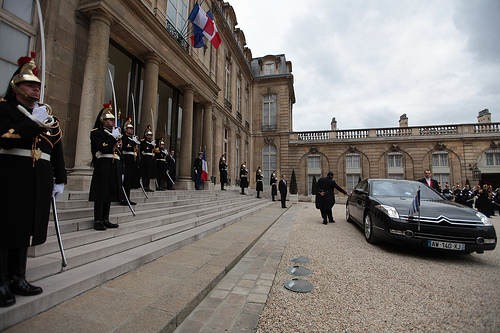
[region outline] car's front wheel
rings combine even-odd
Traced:
[[[366,213],[365,217],[364,218],[364,232],[365,238],[368,243],[373,244],[378,243],[378,240],[373,231],[373,225],[371,217],[369,213]]]
[[[352,223],[353,221],[351,216],[350,213],[349,205],[347,203],[346,206],[346,218],[347,222]]]

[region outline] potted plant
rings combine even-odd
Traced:
[[[317,181],[315,175],[313,175],[312,183],[311,188],[312,186],[311,193],[311,202],[315,203],[315,199],[317,194]]]

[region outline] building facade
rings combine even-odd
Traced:
[[[481,111],[477,124],[441,126],[408,127],[408,118],[402,115],[399,128],[366,129],[341,131],[333,119],[331,131],[293,132],[292,111],[295,98],[292,64],[282,55],[268,55],[255,59],[246,44],[244,32],[237,27],[236,14],[230,4],[221,0],[206,0],[200,6],[206,11],[211,11],[222,41],[217,49],[206,40],[202,48],[193,48],[188,37],[192,35],[192,27],[187,18],[196,2],[189,0],[41,0],[46,55],[45,68],[45,100],[60,119],[64,137],[65,158],[69,173],[68,190],[88,190],[91,177],[90,132],[103,103],[115,100],[120,120],[130,115],[136,125],[136,135],[141,139],[147,124],[152,126],[155,138],[164,137],[167,149],[176,151],[178,188],[192,189],[192,163],[199,150],[206,153],[209,175],[218,179],[218,160],[224,153],[228,164],[228,178],[236,185],[240,165],[245,162],[250,172],[250,186],[255,187],[254,171],[260,167],[264,173],[264,182],[268,186],[271,173],[291,175],[292,171],[296,172],[299,194],[304,196],[310,194],[312,179],[332,170],[341,186],[351,189],[361,177],[384,177],[412,179],[422,178],[424,168],[430,168],[441,183],[462,184],[468,179],[472,184],[480,179],[500,186],[500,129],[498,123],[492,123],[488,110]],[[37,51],[37,64],[41,59],[42,40],[36,4],[31,0],[0,0],[0,98],[6,89],[19,57]]]

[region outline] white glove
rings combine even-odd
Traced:
[[[41,105],[36,104],[34,108],[32,113],[33,117],[40,121],[42,123],[44,123],[49,117],[48,112],[47,114],[47,109],[45,105],[39,106]]]
[[[168,155],[168,153],[166,149],[162,151],[167,155]]]
[[[118,127],[114,127],[111,134],[115,139],[119,139],[121,136],[120,129]]]
[[[132,139],[136,144],[140,144],[140,142],[137,137],[137,136],[134,135],[132,138]]]
[[[156,145],[155,141],[152,141],[151,144],[152,146],[156,146]]]
[[[52,195],[56,200],[57,198],[57,197],[63,193],[65,184],[61,183],[62,184],[55,184],[53,188]]]

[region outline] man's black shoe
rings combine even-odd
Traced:
[[[155,191],[148,188],[147,189],[146,187],[145,192],[153,192]]]
[[[330,220],[329,223],[335,223],[335,220]]]
[[[328,224],[327,220],[323,220],[323,224],[327,225]]]
[[[14,276],[13,280],[10,285],[10,291],[14,294],[24,296],[32,296],[41,294],[44,290],[40,287],[31,285],[27,282],[25,278],[16,279]]]
[[[118,228],[119,226],[119,224],[112,223],[108,220],[103,220],[103,223],[106,228]]]
[[[103,231],[107,229],[105,225],[104,225],[102,221],[95,221],[94,224],[94,229],[99,231]]]

